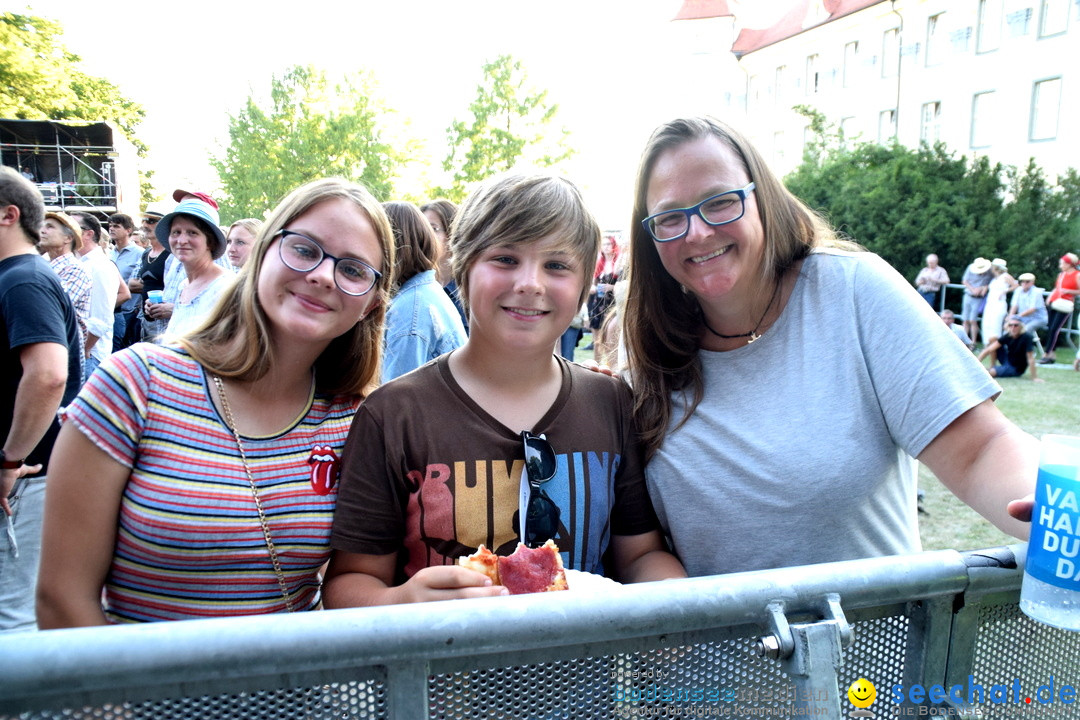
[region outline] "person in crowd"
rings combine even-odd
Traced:
[[[599,573],[610,542],[610,572],[627,582],[683,575],[683,570],[663,546],[645,488],[635,434],[630,422],[631,392],[621,380],[574,365],[553,354],[555,343],[587,296],[601,232],[574,185],[555,176],[509,174],[486,180],[463,204],[452,232],[453,271],[470,317],[471,332],[465,346],[373,392],[359,410],[346,446],[339,501],[331,541],[334,551],[327,573],[325,599],[327,608],[499,595],[506,592],[481,574],[454,564],[483,544],[498,555],[510,554],[522,540],[532,547],[553,538],[567,568]],[[552,474],[532,496],[524,529],[516,519],[522,482],[540,482],[543,467]],[[535,477],[523,476],[527,452],[535,458]],[[401,412],[423,406],[424,414]]]
[[[162,205],[150,205],[143,218],[143,226],[148,232],[150,246],[142,255],[138,274],[139,278],[137,286],[140,292],[140,317],[141,339],[145,341],[154,341],[165,332],[169,319],[151,317],[150,309],[153,304],[149,299],[149,292],[164,292],[166,270],[171,254],[160,241],[156,233],[156,226],[168,212]]]
[[[88,378],[105,358],[112,353],[115,312],[130,296],[130,289],[117,268],[108,258],[98,243],[98,239],[102,234],[100,222],[92,215],[84,213],[74,213],[70,216],[79,224],[81,235],[81,244],[78,251],[80,260],[92,278],[90,310],[85,341],[83,379]]]
[[[620,355],[620,345],[622,316],[625,310],[627,286],[626,279],[620,279],[611,290],[614,300],[607,313],[604,323],[594,341],[594,360],[601,365],[612,368],[621,368],[623,364]]]
[[[136,227],[130,215],[119,213],[110,216],[108,223],[108,231],[112,246],[112,250],[109,256],[120,272],[121,276],[128,285],[130,295],[129,299],[123,302],[114,314],[113,343],[113,352],[126,347],[138,339],[137,333],[134,338],[128,333],[135,321],[139,308],[139,296],[137,272],[143,250],[131,239]],[[131,287],[134,280],[136,287]]]
[[[979,341],[979,321],[985,303],[988,286],[993,278],[991,271],[991,261],[978,256],[966,269],[962,278],[962,283],[965,289],[963,298],[962,309],[963,328],[974,343]]]
[[[46,212],[42,196],[35,186],[10,167],[0,167],[0,369],[0,517],[5,527],[0,533],[0,633],[35,630],[34,597],[41,546],[41,525],[50,452],[58,431],[57,409],[71,401],[80,385],[82,349],[75,310],[57,277],[36,249]]]
[[[916,459],[926,465],[957,496],[1008,533],[1025,537],[1028,527],[1014,517],[1028,511],[1037,465],[1037,442],[1006,419],[991,401],[1001,391],[970,352],[958,343],[906,280],[876,255],[842,244],[828,225],[788,191],[751,144],[735,130],[711,118],[678,119],[655,130],[643,154],[636,185],[631,241],[631,273],[624,327],[636,421],[646,449],[648,488],[665,531],[691,576],[914,552],[920,549],[916,505]]]
[[[1024,324],[1024,332],[1030,334],[1034,337],[1036,332],[1047,328],[1048,317],[1044,293],[1044,289],[1035,285],[1036,277],[1033,273],[1025,272],[1018,276],[1019,287],[1013,292],[1009,314],[1019,317]]]
[[[1075,253],[1067,252],[1059,260],[1060,272],[1056,279],[1054,290],[1047,299],[1048,313],[1048,322],[1047,341],[1044,351],[1044,356],[1037,362],[1041,364],[1053,364],[1056,360],[1056,349],[1062,329],[1070,319],[1075,309],[1075,299],[1080,290],[1080,260]]]
[[[455,307],[438,282],[436,274],[440,247],[427,219],[415,205],[405,202],[390,202],[383,205],[392,225],[396,247],[396,265],[394,270],[393,295],[386,317],[386,336],[381,381],[385,383],[463,345],[467,336]]]
[[[614,236],[605,235],[601,243],[600,252],[596,265],[588,302],[590,321],[589,325],[593,338],[593,343],[585,349],[594,349],[596,340],[601,340],[600,335],[609,309],[614,301],[613,289],[621,273],[621,269],[618,245]]]
[[[335,178],[311,182],[291,192],[272,213],[257,238],[247,267],[205,324],[169,345],[138,344],[109,359],[71,405],[53,453],[38,596],[38,622],[44,628],[313,610],[320,604],[319,570],[329,557],[330,524],[336,500],[339,459],[355,409],[377,380],[394,248],[389,224],[379,203],[364,188]]]
[[[437,269],[437,277],[445,292],[451,299],[460,316],[466,332],[468,332],[468,319],[459,295],[458,286],[452,275],[451,268],[449,237],[453,221],[457,212],[457,206],[449,200],[440,198],[432,201],[422,206],[421,211],[427,219],[438,240],[440,251],[439,265]]]
[[[1037,375],[1036,365],[1034,361],[1034,341],[1032,336],[1025,332],[1022,320],[1017,316],[1011,316],[1005,324],[1005,333],[991,341],[978,355],[979,362],[988,356],[992,358],[988,371],[992,378],[1021,377],[1030,366],[1031,378],[1034,382],[1043,382]]]
[[[50,265],[59,278],[62,286],[72,303],[75,310],[79,330],[80,348],[84,347],[90,312],[91,293],[93,282],[89,273],[76,258],[75,253],[80,243],[81,229],[77,222],[64,212],[45,212],[45,220],[41,229],[38,249],[45,252],[49,259]],[[79,351],[80,377],[82,373],[83,352]]]
[[[974,344],[964,331],[962,325],[955,324],[955,316],[953,311],[949,309],[945,309],[938,315],[942,320],[963,344],[971,350],[974,350]]]
[[[225,254],[226,239],[219,226],[218,210],[200,197],[187,197],[178,204],[172,212],[162,218],[155,230],[158,239],[183,267],[185,278],[170,312],[166,334],[180,335],[199,326],[208,316],[220,296],[233,280],[233,276],[214,261]],[[158,313],[154,311],[152,318],[157,319]]]
[[[1005,319],[1008,314],[1008,295],[1019,285],[1008,272],[1006,260],[996,257],[991,263],[991,273],[992,279],[987,288],[981,326],[981,334],[984,344],[988,345],[1001,335]]]
[[[931,307],[936,309],[940,290],[951,281],[946,270],[939,265],[939,260],[936,254],[930,253],[926,258],[926,266],[919,271],[915,281],[915,285],[920,295],[929,303]]]
[[[246,218],[234,222],[228,229],[226,234],[227,242],[226,255],[233,270],[238,272],[246,263],[250,255],[254,241],[262,225],[262,221],[255,218]]]

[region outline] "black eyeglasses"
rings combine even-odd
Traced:
[[[143,223],[148,224],[156,224],[161,219],[156,217],[144,217],[142,220]]]
[[[279,256],[286,266],[299,272],[311,272],[327,258],[333,261],[335,285],[344,293],[351,296],[362,296],[371,290],[382,276],[381,273],[362,261],[350,258],[339,258],[327,253],[317,241],[305,235],[286,229],[281,229],[275,234],[280,237],[279,248]]]
[[[557,534],[560,517],[560,509],[542,489],[541,485],[554,477],[556,470],[556,460],[554,450],[543,435],[537,436],[523,430],[521,434],[524,448],[525,462],[525,470],[528,486],[528,498],[525,504],[525,516],[519,533],[524,544],[529,547],[537,547],[554,538]]]
[[[692,207],[668,210],[649,216],[642,221],[642,225],[656,242],[669,242],[682,238],[688,233],[692,215],[699,215],[709,226],[719,226],[740,220],[745,211],[745,202],[750,192],[754,191],[756,183],[750,182],[746,187],[728,191],[709,197]]]

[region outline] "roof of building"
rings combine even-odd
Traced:
[[[726,0],[684,0],[675,20],[734,16],[739,32],[730,50],[738,57],[789,38],[811,28],[816,27],[879,3],[886,0],[774,0],[765,12],[761,12],[762,6],[754,6],[754,12],[740,14],[740,5]]]

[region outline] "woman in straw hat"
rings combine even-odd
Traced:
[[[202,327],[168,345],[137,344],[108,359],[71,405],[51,459],[38,599],[38,623],[43,628],[311,610],[320,604],[319,569],[329,557],[329,532],[337,495],[338,460],[356,407],[377,380],[394,247],[390,226],[381,205],[364,189],[344,180],[315,181],[293,191],[279,205],[260,232],[248,263]]]
[[[993,341],[1001,336],[1005,318],[1008,313],[1007,297],[1018,285],[1014,278],[1008,273],[1006,260],[999,258],[994,258],[991,263],[991,271],[992,279],[987,287],[986,302],[983,311],[981,334],[984,346],[989,346]]]

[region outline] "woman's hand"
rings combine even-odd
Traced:
[[[1033,507],[1034,503],[1034,493],[1010,502],[1007,507],[1008,514],[1015,519],[1025,522],[1030,522],[1032,518]]]
[[[146,316],[154,320],[166,320],[172,317],[174,307],[174,303],[152,303],[148,300],[144,306],[144,311]]]

